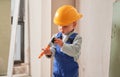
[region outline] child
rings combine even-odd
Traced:
[[[57,9],[55,16],[54,17],[54,23],[59,26],[58,27],[59,32],[53,36],[52,40],[49,44],[50,48],[45,48],[41,50],[44,50],[44,54],[49,57],[53,56],[54,57],[53,72],[53,77],[79,77],[78,71],[79,73],[79,67],[77,61],[78,57],[79,59],[81,44],[82,40],[80,36],[79,37],[78,33],[75,33],[74,30],[75,29],[77,24],[77,20],[81,18],[82,16],[82,14],[78,13],[76,9],[73,6],[69,5],[64,5]]]

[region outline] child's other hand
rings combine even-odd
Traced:
[[[60,39],[55,38],[55,39],[54,43],[58,44],[61,48],[63,45],[63,41]]]
[[[43,50],[45,55],[51,55],[53,53],[49,50],[51,49],[46,48],[42,48],[42,50]]]

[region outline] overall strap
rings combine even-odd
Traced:
[[[78,36],[78,33],[74,33],[70,35],[66,43],[72,44],[74,39],[76,36],[77,34]]]
[[[59,32],[56,37],[57,38],[62,39],[62,34],[63,33]]]

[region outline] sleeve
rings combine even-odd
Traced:
[[[74,57],[78,56],[80,53],[81,46],[82,40],[82,38],[78,35],[77,35],[74,40],[72,44],[66,44],[65,42],[61,48],[62,51],[68,55]]]
[[[47,58],[50,58],[54,56],[55,54],[55,48],[54,47],[50,47],[50,51],[53,53],[50,55],[46,55]]]
[[[50,51],[53,53],[50,55],[45,55],[49,58],[52,58],[50,57],[54,56],[55,52],[55,47],[52,41],[55,36],[56,38],[56,34],[54,35],[53,35],[50,42],[49,41]]]

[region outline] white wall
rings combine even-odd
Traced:
[[[51,9],[50,10],[51,5],[51,1],[49,0],[45,1],[47,0],[39,0],[33,1],[35,0],[29,0],[30,2],[29,15],[30,13],[29,17],[30,21],[29,20],[30,24],[30,50],[31,54],[30,52],[31,59],[30,57],[31,65],[31,76],[34,77],[50,77],[50,60],[48,59],[45,58],[47,57],[41,57],[43,58],[39,60],[38,57],[39,53],[40,55],[41,49],[41,48],[46,46],[48,43],[49,39],[51,35]]]
[[[81,77],[108,77],[109,67],[110,48],[111,35],[112,19],[112,7],[113,1],[111,0],[80,0],[80,10],[83,14],[83,18],[80,23],[81,27],[80,28],[80,32],[82,36],[83,39],[81,53],[81,60],[80,58],[81,64]]]

